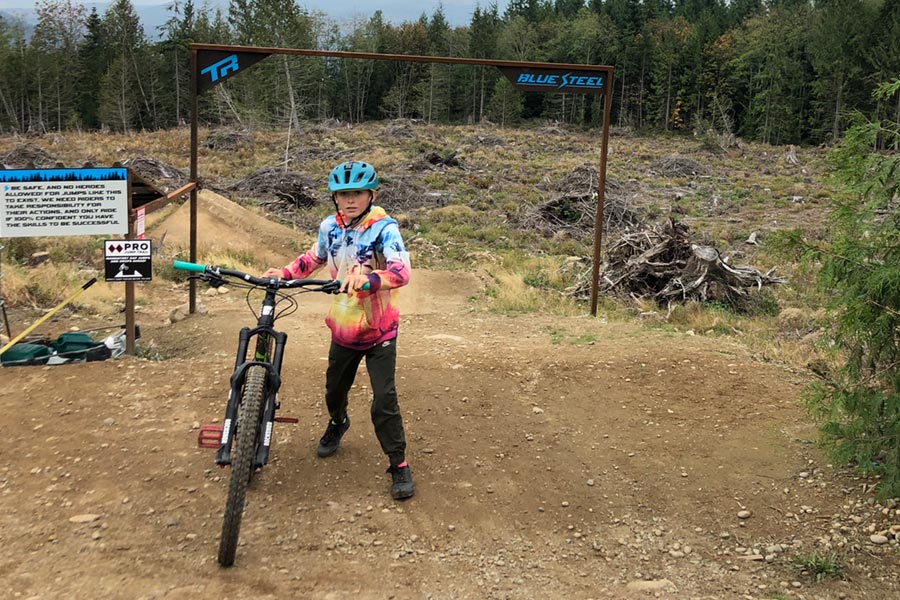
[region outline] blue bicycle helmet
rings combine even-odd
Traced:
[[[374,167],[365,162],[351,161],[342,163],[334,168],[329,175],[328,190],[332,193],[344,190],[375,190],[378,186],[378,178]]]

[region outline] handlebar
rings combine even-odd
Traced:
[[[199,273],[207,276],[218,277],[227,276],[240,279],[252,285],[265,288],[272,287],[279,289],[287,289],[311,286],[318,286],[317,291],[335,294],[339,292],[341,285],[341,280],[300,279],[286,280],[275,278],[263,278],[239,271],[208,265],[203,265],[182,261],[172,261],[175,269]]]

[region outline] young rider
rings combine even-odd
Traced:
[[[361,360],[365,357],[373,394],[371,417],[377,438],[390,463],[388,470],[392,476],[391,496],[396,499],[410,498],[414,493],[412,475],[405,456],[406,440],[395,385],[396,343],[400,315],[392,302],[396,289],[407,284],[410,276],[410,263],[397,222],[375,203],[379,178],[374,168],[365,162],[352,161],[340,164],[330,172],[328,185],[337,212],[321,222],[316,243],[283,269],[271,268],[262,276],[288,279],[305,278],[328,262],[331,277],[342,281],[341,293],[337,295],[325,320],[332,333],[326,376],[325,400],[331,418],[317,448],[318,456],[324,458],[335,453],[351,422],[347,413],[348,393],[353,383]]]

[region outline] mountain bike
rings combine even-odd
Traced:
[[[275,416],[280,407],[278,393],[281,383],[281,369],[288,334],[274,330],[275,321],[296,311],[299,305],[293,297],[300,293],[316,291],[337,294],[342,282],[335,280],[259,278],[239,271],[174,260],[174,268],[197,273],[194,277],[215,287],[228,283],[232,287],[247,288],[247,306],[256,315],[251,299],[253,290],[265,291],[255,328],[241,328],[223,425],[203,425],[199,431],[198,445],[204,448],[217,448],[215,463],[221,466],[232,465],[217,562],[226,567],[233,566],[244,508],[247,489],[255,471],[267,464],[275,422],[297,423],[297,419]],[[248,352],[254,340],[254,352],[248,361]]]

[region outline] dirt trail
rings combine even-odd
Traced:
[[[335,457],[317,459],[314,448],[326,419],[322,398],[327,336],[322,320],[328,298],[303,296],[301,312],[279,322],[289,334],[282,415],[299,417],[299,424],[276,427],[273,459],[251,486],[235,568],[224,570],[215,561],[228,473],[213,466],[212,451],[196,449],[197,425],[221,420],[238,328],[254,322],[239,291],[201,297],[210,312],[169,326],[165,316],[187,298],[184,289],[154,284],[141,294],[142,345],[166,357],[160,361],[130,358],[91,364],[0,369],[0,463],[0,598],[230,599],[593,599],[642,597],[648,593],[669,598],[898,598],[898,546],[870,544],[867,526],[900,519],[898,512],[872,504],[861,483],[825,464],[798,401],[805,379],[780,367],[756,362],[743,347],[720,339],[671,333],[583,317],[507,316],[489,313],[469,300],[482,286],[472,274],[417,272],[404,297],[397,377],[418,493],[404,504],[389,500],[386,465],[368,420],[366,374],[362,371],[351,396],[352,427]],[[846,558],[845,579],[817,582],[792,570],[791,562],[825,547],[826,540]]]

